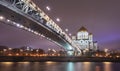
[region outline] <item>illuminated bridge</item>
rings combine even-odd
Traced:
[[[49,40],[62,47],[67,51],[68,55],[78,55],[80,53],[80,49],[73,43],[71,39],[57,24],[48,16],[38,7],[30,0],[0,0],[0,22],[10,25],[14,26],[19,28],[30,32],[35,34],[36,35],[43,37],[44,37]]]

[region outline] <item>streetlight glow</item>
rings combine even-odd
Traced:
[[[69,33],[69,37],[70,36],[73,34]]]
[[[12,48],[7,48],[10,50],[12,50]]]
[[[52,9],[48,6],[46,6],[46,9],[49,11]]]
[[[65,29],[66,32],[68,32],[68,29]]]
[[[8,20],[7,18],[7,22],[10,22],[9,18]]]
[[[3,20],[5,18],[2,16],[0,16],[0,20]]]
[[[107,50],[105,47],[104,52],[108,52],[108,48]]]
[[[58,18],[55,19],[57,20],[55,21],[60,22],[60,19]]]

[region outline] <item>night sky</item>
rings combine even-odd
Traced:
[[[98,41],[99,48],[101,49],[105,48],[114,49],[120,49],[120,3],[119,5],[120,1],[118,0],[33,0],[39,7],[55,21],[64,31],[66,28],[70,30],[67,32],[73,34],[71,35],[76,35],[77,32],[80,27],[83,26],[87,28],[89,32],[93,33],[94,39],[96,41]],[[57,49],[61,47],[59,47],[53,43],[45,39],[38,36],[34,35],[33,34],[17,28],[6,25],[1,23],[0,26],[0,45],[5,45],[10,47],[14,47],[29,46],[35,48],[42,48],[46,49],[49,48],[53,48]],[[46,6],[50,6],[51,7],[51,11],[47,11],[45,8]],[[56,17],[60,18],[61,21],[60,22],[56,22],[55,20]]]

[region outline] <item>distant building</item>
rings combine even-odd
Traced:
[[[26,46],[21,47],[19,48],[22,49],[24,51],[29,51],[33,50],[33,48]]]
[[[78,36],[72,36],[73,43],[77,44],[77,45],[80,49],[80,50],[84,51],[82,52],[84,53],[88,51],[96,51],[98,49],[97,46],[98,48],[97,41],[93,41],[93,37],[92,33],[89,33],[87,29],[84,27],[82,27],[78,30],[77,35]]]

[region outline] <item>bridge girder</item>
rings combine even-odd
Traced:
[[[48,27],[47,30],[50,29],[49,31],[52,32],[50,31],[54,31],[54,33],[58,35],[59,34],[61,34],[57,37],[60,39],[65,39],[63,41],[65,42],[58,42],[57,45],[59,43],[61,45],[67,48],[64,48],[69,51],[73,50],[72,51],[72,52],[81,51],[76,49],[78,49],[78,47],[72,45],[72,43],[71,39],[67,34],[66,36],[65,32],[63,32],[61,28],[57,25],[56,25],[53,20],[48,17],[44,12],[31,1],[29,0],[1,0],[1,2],[0,0],[1,4],[6,2],[6,5],[3,6],[9,7],[9,9],[11,9],[16,12],[20,14],[23,13],[25,13],[21,15],[24,15],[29,16],[29,19],[35,20],[37,21],[33,22],[38,24],[35,26],[37,26],[41,25],[42,27],[40,28],[44,27],[45,29],[46,25]],[[34,30],[38,32],[39,33],[37,29],[35,29],[36,28],[33,24],[26,24],[28,25],[24,24],[23,25],[23,26],[27,26],[27,28],[29,28],[33,29],[34,28]],[[11,7],[15,8],[16,9],[12,9]],[[17,11],[22,11],[20,13]],[[52,24],[52,28],[50,24],[52,23]],[[59,28],[59,30],[55,30],[58,28]],[[45,35],[46,36],[50,38],[49,36]],[[54,27],[53,24],[55,24],[55,25]],[[67,44],[64,44],[65,43]]]

